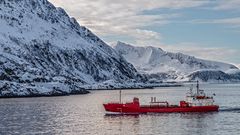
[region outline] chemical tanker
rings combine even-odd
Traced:
[[[192,87],[186,96],[186,100],[181,101],[180,100],[179,105],[171,105],[166,101],[156,101],[156,97],[151,97],[151,102],[147,105],[141,105],[139,101],[139,98],[135,97],[134,97],[132,102],[124,103],[121,102],[121,90],[120,93],[120,100],[119,102],[115,102],[104,104],[103,105],[107,113],[122,114],[130,114],[151,113],[170,113],[191,112],[207,112],[218,111],[219,107],[219,106],[214,104],[214,100],[212,96],[207,96],[204,91],[199,89],[199,84],[197,81],[197,89],[196,93],[192,93]]]

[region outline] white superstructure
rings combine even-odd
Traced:
[[[213,97],[207,96],[204,92],[204,90],[200,90],[199,88],[199,84],[197,80],[197,92],[195,93],[192,92],[192,87],[190,88],[190,92],[188,92],[186,98],[186,102],[187,102],[189,106],[210,106],[214,105],[214,102]]]

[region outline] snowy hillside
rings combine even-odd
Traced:
[[[225,72],[231,69],[238,69],[236,66],[229,64],[218,62],[200,59],[180,53],[175,53],[167,52],[159,48],[151,47],[152,46],[144,47],[137,47],[127,44],[120,42],[118,42],[114,47],[116,51],[117,51],[121,54],[131,63],[135,66],[138,71],[144,74],[148,75],[149,78],[154,78],[160,80],[182,81],[187,80],[191,80],[196,78],[196,74],[194,75],[190,75],[193,73],[197,71],[199,72],[208,70],[209,71],[221,71]],[[217,72],[213,72],[212,74],[219,73]],[[207,75],[206,73],[203,75]],[[208,80],[203,80],[206,81]]]
[[[135,68],[129,63],[113,49],[106,44],[89,30],[83,26],[80,26],[74,18],[70,18],[63,9],[54,7],[53,5],[46,0],[1,0],[0,3],[0,83],[0,96],[26,96],[49,95],[58,95],[72,93],[85,92],[81,89],[86,85],[90,85],[110,80],[120,82],[124,82],[128,80],[136,80],[141,79],[138,74]]]
[[[231,74],[223,72],[224,71],[216,70],[199,70],[201,71],[196,71],[192,73],[188,76],[190,80],[199,80],[203,82],[216,82],[220,83],[225,82],[239,82],[240,80],[240,72],[238,73]]]

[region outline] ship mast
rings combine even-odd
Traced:
[[[119,100],[120,104],[122,101],[122,97],[121,93],[122,95],[122,90],[120,90],[119,93]]]
[[[197,87],[196,85],[197,89],[197,95],[199,95],[199,81],[197,79]]]

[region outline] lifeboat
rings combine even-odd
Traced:
[[[192,93],[192,88],[190,88],[190,90],[187,94],[185,100],[180,101],[178,105],[171,105],[166,101],[158,101],[157,102],[156,97],[151,97],[151,101],[146,105],[141,105],[139,99],[140,98],[134,97],[132,101],[133,102],[122,103],[121,100],[121,90],[120,93],[120,97],[119,102],[114,102],[103,104],[104,108],[108,115],[110,113],[117,114],[131,114],[152,113],[171,113],[192,112],[209,112],[218,111],[219,107],[219,106],[214,104],[214,100],[212,96],[207,96],[204,92],[204,90],[200,90],[199,88],[199,84],[197,81],[197,89],[196,93]]]

